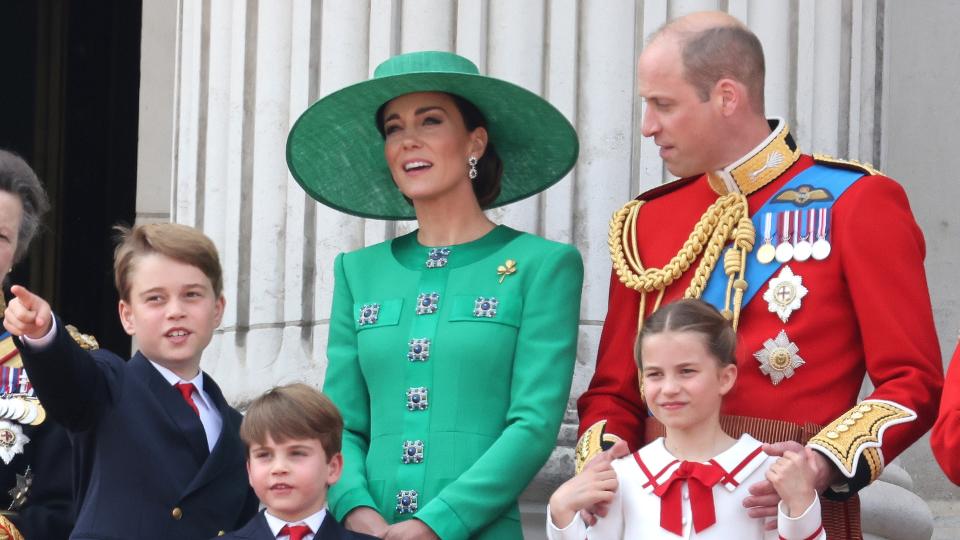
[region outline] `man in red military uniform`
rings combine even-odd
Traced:
[[[930,441],[934,456],[949,479],[954,483],[960,485],[960,343],[958,343],[949,367],[941,401],[939,415],[931,433]]]
[[[577,447],[578,470],[608,444],[623,438],[634,451],[659,431],[643,404],[633,352],[636,335],[644,317],[660,305],[685,297],[701,297],[725,311],[738,329],[738,382],[723,404],[727,431],[748,432],[767,442],[794,440],[817,450],[820,488],[825,491],[825,525],[830,538],[859,538],[861,534],[855,493],[878,477],[884,466],[928,430],[935,417],[943,376],[923,264],[926,247],[901,186],[865,165],[803,155],[782,120],[766,120],[763,109],[763,53],[758,39],[738,21],[722,13],[697,13],[671,22],[654,36],[638,60],[639,90],[647,104],[642,127],[644,136],[653,137],[669,171],[682,178],[641,195],[614,215],[609,236],[613,263],[608,312],[602,333],[595,374],[587,391],[579,398],[580,438]],[[863,402],[857,402],[863,376],[869,376],[875,388]],[[744,502],[768,507],[769,496]],[[757,495],[771,492],[757,485]]]

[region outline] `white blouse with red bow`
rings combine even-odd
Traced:
[[[743,435],[732,447],[705,463],[680,461],[667,451],[663,438],[658,438],[635,453],[612,462],[619,481],[619,488],[606,516],[589,529],[578,515],[567,527],[560,529],[553,524],[547,511],[547,535],[550,540],[605,540],[628,539],[632,540],[693,538],[702,539],[750,539],[821,540],[826,538],[821,525],[819,499],[815,500],[799,518],[789,518],[781,504],[778,519],[778,531],[765,531],[765,520],[749,517],[742,503],[751,485],[764,480],[766,471],[777,458],[763,453],[761,443],[749,435]]]

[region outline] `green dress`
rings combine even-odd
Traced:
[[[391,523],[415,517],[425,522],[444,540],[475,538],[502,540],[522,538],[517,499],[551,454],[568,398],[575,359],[583,265],[576,248],[500,226],[478,240],[444,249],[420,246],[415,233],[337,257],[324,390],[341,410],[345,424],[343,443],[344,467],[342,479],[329,490],[329,505],[337,520],[359,506],[373,507]]]

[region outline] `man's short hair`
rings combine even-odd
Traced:
[[[192,227],[171,223],[138,224],[132,228],[119,226],[115,227],[119,234],[114,256],[114,273],[116,289],[121,299],[128,301],[131,287],[130,277],[136,266],[138,259],[151,254],[159,254],[182,263],[197,267],[210,279],[215,296],[219,297],[222,293],[223,283],[222,269],[216,247],[210,239],[200,231]]]
[[[319,391],[305,384],[295,383],[270,389],[252,402],[246,412],[240,428],[240,435],[249,450],[254,444],[265,444],[268,436],[275,442],[281,443],[291,440],[315,439],[320,441],[328,459],[341,451],[343,422],[339,411],[329,398]]]
[[[746,85],[752,109],[762,114],[764,109],[764,93],[765,65],[762,44],[754,33],[741,24],[731,24],[716,26],[700,30],[686,30],[681,27],[677,27],[670,22],[658,30],[651,38],[651,42],[667,34],[672,34],[679,41],[685,78],[695,89],[702,101],[706,101],[717,82],[726,77]]]

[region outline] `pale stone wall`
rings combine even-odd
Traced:
[[[767,56],[767,111],[788,118],[805,152],[824,152],[876,163],[904,183],[928,240],[928,273],[942,345],[952,349],[960,319],[960,294],[953,284],[958,258],[958,213],[953,202],[960,196],[960,184],[949,174],[960,157],[948,147],[959,108],[951,101],[959,80],[957,50],[936,41],[950,38],[959,8],[952,3],[843,0],[144,0],[141,112],[137,210],[139,220],[168,219],[201,227],[220,247],[226,273],[227,311],[222,328],[205,356],[204,367],[220,381],[232,402],[243,403],[275,383],[296,380],[322,384],[334,255],[410,231],[411,224],[355,219],[317,205],[291,180],[284,162],[284,139],[293,120],[315,99],[369,76],[376,65],[395,53],[426,49],[452,50],[473,59],[484,73],[510,80],[546,97],[574,122],[582,142],[577,169],[546,193],[490,214],[496,221],[578,246],[586,263],[577,370],[571,396],[578,396],[589,381],[606,308],[609,260],[605,241],[610,213],[639,192],[669,178],[651,141],[640,138],[641,103],[635,92],[634,64],[646,36],[669,18],[700,9],[725,9],[746,22],[761,37]],[[569,454],[577,419],[571,406],[555,456],[527,494],[535,511],[554,482],[570,473]],[[953,493],[939,477],[924,442],[907,452],[903,461],[925,495]]]

